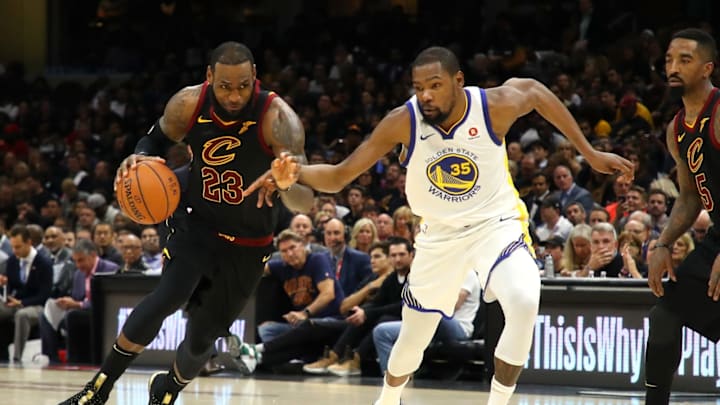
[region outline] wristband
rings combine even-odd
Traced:
[[[654,250],[658,248],[665,248],[669,250],[670,250],[670,246],[667,244],[661,242],[657,242],[650,250]]]

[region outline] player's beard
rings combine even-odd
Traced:
[[[668,99],[672,102],[676,102],[680,101],[685,92],[686,88],[684,84],[680,86],[668,86]]]
[[[441,124],[448,118],[449,114],[450,113],[445,113],[441,111],[435,116],[431,117],[425,114],[425,113],[421,108],[421,113],[423,117],[424,121],[425,121],[430,124],[433,125],[437,126]]]
[[[213,91],[211,86],[209,86],[210,94],[211,101],[213,105],[213,111],[221,120],[226,121],[233,121],[239,119],[244,112],[246,111],[248,106],[252,103],[253,99],[248,100],[247,104],[240,110],[238,112],[232,113],[225,109],[217,99]],[[254,94],[254,87],[251,94],[255,95]]]

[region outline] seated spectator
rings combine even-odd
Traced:
[[[0,275],[0,286],[6,286],[7,297],[5,302],[0,304],[0,361],[8,361],[8,347],[13,328],[15,333],[12,339],[14,346],[13,360],[18,363],[21,358],[32,327],[38,324],[45,301],[49,298],[53,284],[53,271],[51,259],[38,253],[32,245],[29,231],[25,225],[17,225],[10,229],[10,243],[13,253],[7,260],[6,275]]]
[[[561,212],[565,212],[570,203],[575,202],[580,202],[587,213],[592,210],[594,202],[589,191],[575,183],[573,174],[567,166],[560,164],[553,169],[553,181],[558,190],[552,195],[560,201],[561,208]]]
[[[247,345],[250,351],[258,353],[255,360],[256,364],[246,364],[251,368],[258,363],[268,366],[278,365],[293,359],[312,357],[316,358],[323,350],[336,341],[347,325],[346,320],[318,319],[311,319],[302,323],[299,327],[292,329],[269,342],[256,345]],[[360,288],[354,293],[343,300],[340,307],[341,314],[347,315],[350,309],[364,304],[373,298],[377,293],[387,277],[393,273],[393,266],[389,258],[389,246],[387,242],[378,242],[371,247],[371,264],[373,273],[362,282]],[[246,360],[250,363],[252,359],[246,358],[242,361]],[[325,372],[326,366],[321,370]],[[307,372],[313,372],[312,368]]]
[[[565,276],[571,276],[586,267],[590,258],[591,252],[591,226],[584,224],[580,224],[573,227],[565,243],[563,250],[563,256],[561,260],[561,268],[560,275]]]
[[[119,266],[123,264],[122,254],[112,245],[115,238],[115,232],[112,225],[106,222],[99,222],[93,227],[92,232],[93,237],[92,239],[97,248],[100,258],[114,262]]]
[[[389,243],[389,254],[394,270],[394,274],[387,277],[374,298],[361,306],[356,306],[350,309],[350,314],[346,319],[349,325],[345,329],[326,356],[314,363],[309,364],[303,367],[304,371],[316,374],[321,374],[327,372],[340,376],[359,375],[361,371],[361,359],[373,358],[373,352],[372,331],[375,326],[381,323],[400,319],[402,306],[401,292],[410,268],[414,255],[413,246],[409,240],[401,238],[393,238]]]
[[[610,222],[610,215],[606,209],[601,207],[596,207],[590,212],[590,216],[588,220],[588,223],[591,227],[600,222]]]
[[[541,246],[544,246],[544,250],[542,254],[543,258],[540,260],[541,268],[544,272],[543,275],[548,276],[547,270],[545,266],[547,256],[551,256],[555,274],[561,274],[564,268],[563,257],[563,250],[566,242],[559,236],[555,236],[541,243]]]
[[[258,326],[258,332],[263,342],[269,342],[286,331],[298,326],[304,321],[312,317],[316,318],[333,317],[339,315],[339,307],[344,295],[339,283],[333,276],[333,271],[326,254],[320,253],[308,253],[305,247],[303,238],[289,230],[283,230],[278,237],[278,248],[281,254],[282,260],[269,260],[265,267],[265,275],[275,277],[282,283],[284,291],[290,299],[293,310],[283,315],[285,322],[267,321]]]
[[[360,282],[366,277],[372,273],[370,266],[369,256],[365,253],[347,246],[346,233],[346,227],[344,223],[337,218],[333,218],[326,223],[324,229],[324,239],[325,245],[331,252],[331,262],[335,277],[339,282],[342,288],[343,295],[348,295],[354,293],[358,288]]]
[[[575,201],[569,204],[568,205],[565,211],[565,215],[568,219],[574,226],[582,223],[586,223],[586,212],[583,206],[580,202]]]
[[[377,236],[380,241],[383,241],[392,236],[393,236],[393,232],[394,226],[393,218],[389,215],[385,213],[382,213],[377,216],[375,223],[377,232]]]
[[[650,215],[652,219],[652,231],[659,235],[665,227],[669,218],[667,214],[668,206],[668,197],[666,193],[659,189],[651,189],[648,193],[648,204],[647,211]]]
[[[441,342],[446,343],[467,340],[472,336],[474,327],[473,322],[480,305],[481,286],[477,273],[471,269],[462,285],[455,307],[455,311],[452,318],[441,318],[431,342]],[[382,374],[387,370],[387,364],[392,347],[400,334],[401,321],[392,321],[378,324],[373,330],[373,340],[377,353]],[[332,374],[334,370],[331,366],[329,370]]]
[[[535,231],[540,242],[546,241],[547,240],[554,236],[559,236],[565,241],[573,227],[573,225],[568,219],[561,215],[561,206],[558,200],[551,196],[545,199],[541,206],[541,213],[542,223]]]
[[[532,176],[532,187],[525,197],[522,198],[528,208],[529,217],[536,227],[542,225],[542,220],[540,214],[540,208],[542,203],[550,194],[549,184],[547,176],[542,172],[538,172]]]
[[[157,270],[162,268],[163,263],[162,258],[162,251],[160,245],[160,238],[157,229],[153,226],[147,226],[141,231],[142,253],[142,260],[146,267],[149,269]]]
[[[647,276],[647,268],[643,267],[644,263],[640,256],[641,256],[641,243],[637,236],[627,231],[623,231],[618,237],[618,243],[623,261],[623,267],[620,273],[619,277],[624,278],[642,278]]]
[[[591,277],[600,275],[604,273],[608,277],[618,277],[623,267],[623,261],[618,249],[617,235],[614,227],[608,223],[598,223],[592,227],[591,236],[591,254],[588,263],[583,270],[577,272],[577,277]]]
[[[350,212],[341,218],[347,226],[352,227],[355,223],[358,220],[362,217],[362,213],[367,197],[367,193],[366,188],[357,184],[353,184],[347,187],[346,200]]]
[[[40,322],[40,331],[42,343],[42,353],[47,356],[51,362],[59,362],[58,351],[60,345],[62,330],[64,330],[67,342],[68,358],[71,363],[86,363],[90,361],[90,354],[88,350],[91,320],[91,281],[95,274],[114,273],[118,270],[117,264],[100,258],[96,247],[93,242],[85,239],[79,239],[73,249],[72,257],[77,270],[74,275],[71,295],[48,300],[45,304],[46,308]],[[47,312],[55,315],[49,320],[46,316]],[[72,339],[78,337],[77,341]]]
[[[121,247],[123,262],[119,272],[124,274],[127,273],[141,273],[147,271],[149,269],[142,260],[142,241],[135,235],[131,233],[125,236]]]
[[[289,229],[303,238],[306,249],[311,253],[321,252],[325,253],[329,253],[328,248],[324,246],[311,241],[311,237],[313,234],[313,229],[312,222],[308,216],[303,214],[296,214],[290,221]],[[271,259],[281,259],[280,252],[278,251],[272,253]]]
[[[370,219],[364,218],[360,218],[354,225],[351,231],[349,246],[364,253],[369,253],[370,246],[374,243],[379,241],[377,237],[377,231],[374,223]]]
[[[694,243],[697,244],[702,241],[706,237],[708,232],[710,228],[713,224],[708,212],[709,211],[702,209],[699,214],[697,218],[691,227],[690,230]]]
[[[408,206],[400,206],[393,213],[393,236],[404,238],[413,241],[414,239],[414,219],[415,217],[411,210]]]
[[[688,254],[694,250],[695,245],[689,233],[684,233],[674,242],[672,248],[671,257],[673,269],[677,269],[681,262],[686,258]]]

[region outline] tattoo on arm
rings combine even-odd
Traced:
[[[161,126],[165,134],[171,139],[178,142],[184,138],[186,129],[193,113],[197,105],[201,91],[201,86],[194,86],[192,87],[187,87],[179,91],[170,99],[166,105],[163,116],[161,119]]]
[[[299,159],[302,164],[307,163],[304,150],[304,143],[305,139],[304,128],[299,118],[296,114],[290,107],[283,103],[278,103],[277,118],[272,123],[272,133],[273,147],[281,150],[285,150],[294,155]]]

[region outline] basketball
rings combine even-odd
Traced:
[[[175,210],[179,203],[181,190],[179,182],[175,174],[165,164],[154,161],[140,161],[128,172],[126,176],[118,186],[116,193],[118,203],[123,213],[135,222],[146,225],[160,223],[169,217]]]

